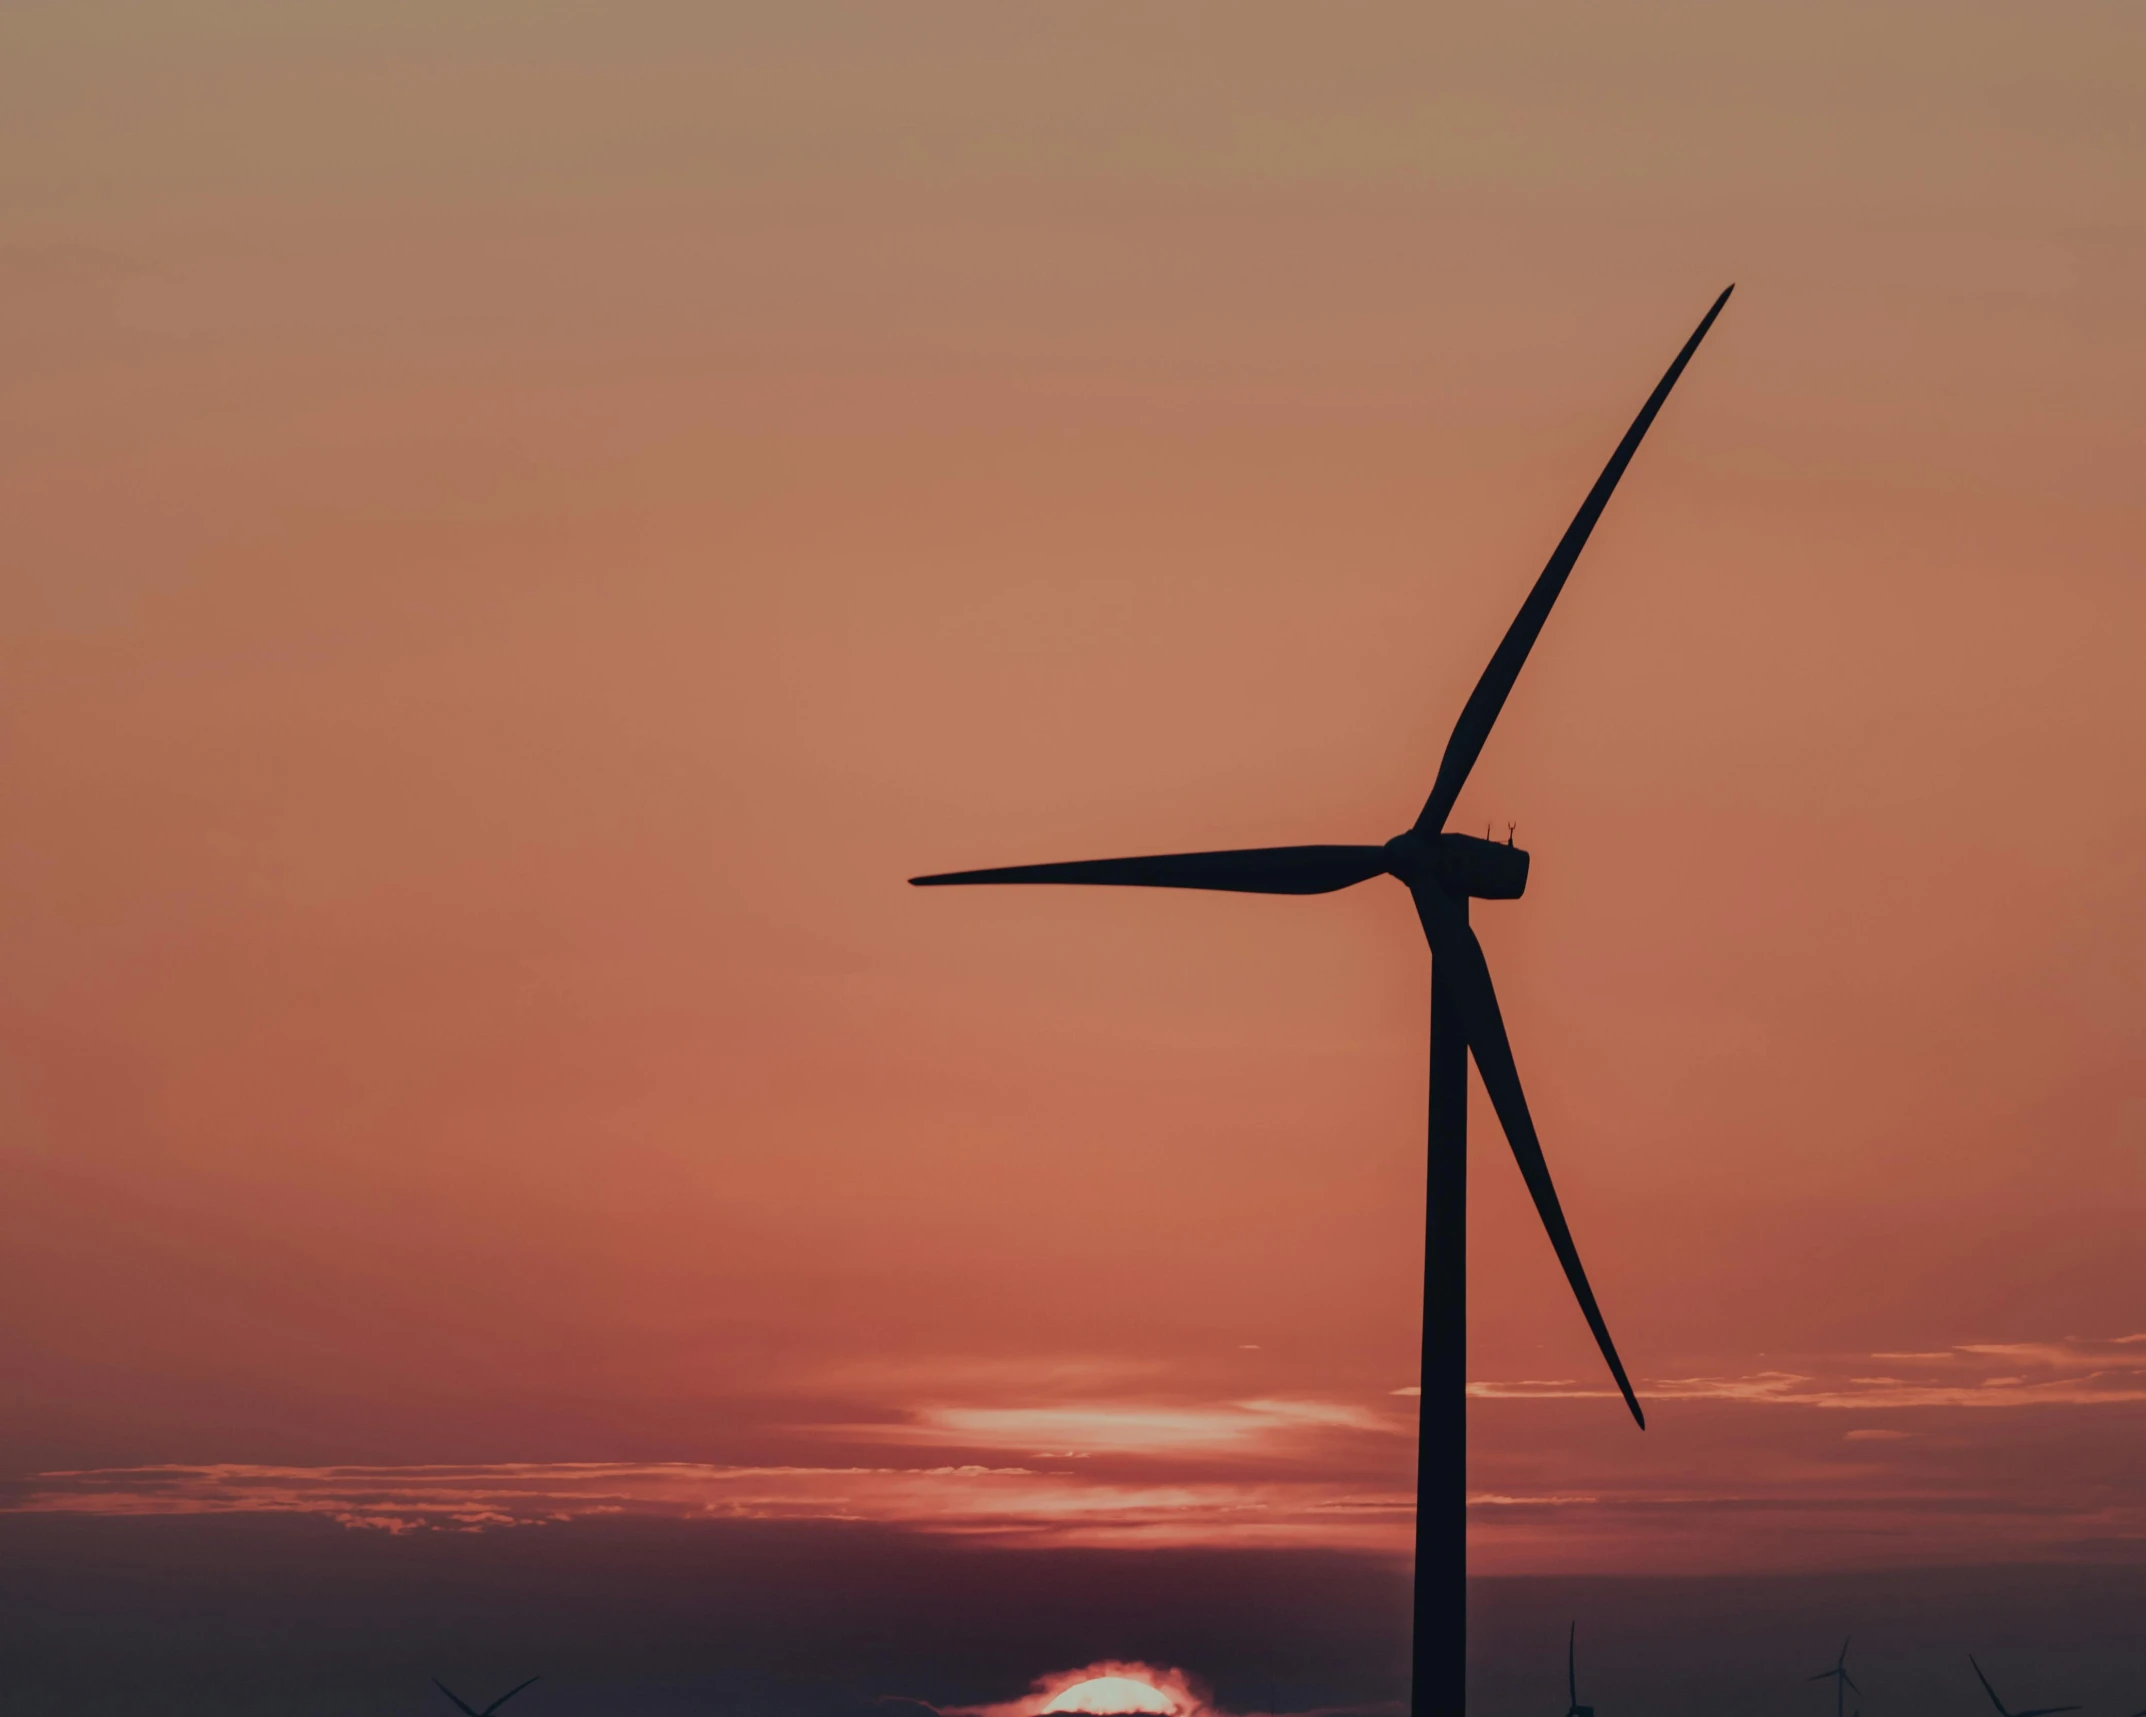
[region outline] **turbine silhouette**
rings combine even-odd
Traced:
[[[2077,1705],[2035,1709],[2016,1713],[2009,1710],[2003,1703],[1970,1653],[1970,1662],[1978,1678],[2001,1717],[2055,1717],[2059,1713],[2075,1712],[2084,1708]]]
[[[1837,1717],[1845,1717],[1845,1691],[1852,1689],[1860,1693],[1860,1689],[1852,1680],[1845,1668],[1845,1662],[1850,1640],[1845,1638],[1836,1665],[1831,1669],[1808,1678],[1809,1681],[1835,1680],[1836,1684],[1837,1702]]]
[[[434,1683],[466,1717],[490,1717],[509,1700],[535,1682],[541,1676],[533,1676],[496,1699],[480,1711],[473,1709],[442,1682],[434,1677]]]
[[[1464,1709],[1466,1642],[1466,1065],[1471,1052],[1544,1227],[1590,1330],[1635,1421],[1645,1419],[1583,1270],[1526,1103],[1483,950],[1469,923],[1469,899],[1516,900],[1525,888],[1530,856],[1513,847],[1443,828],[1553,605],[1627,466],[1688,362],[1721,311],[1733,286],[1718,297],[1642,407],[1568,527],[1472,692],[1451,732],[1431,793],[1412,827],[1381,845],[1317,845],[1158,855],[965,871],[910,878],[913,885],[1072,884],[1161,887],[1289,895],[1327,894],[1385,874],[1408,887],[1432,954],[1428,1180],[1416,1535],[1412,1712],[1415,1717],[1441,1717]]]
[[[1577,1698],[1576,1675],[1576,1621],[1571,1624],[1568,1636],[1568,1710],[1564,1717],[1594,1717],[1593,1707],[1580,1705]]]

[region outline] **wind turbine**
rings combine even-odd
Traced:
[[[1144,856],[945,873],[911,878],[915,886],[1054,883],[1163,887],[1290,895],[1324,894],[1386,874],[1408,886],[1432,954],[1427,1206],[1414,1601],[1413,1717],[1446,1717],[1464,1710],[1466,1642],[1466,1066],[1471,1052],[1557,1257],[1628,1408],[1643,1430],[1644,1417],[1584,1273],[1528,1110],[1483,951],[1468,921],[1470,899],[1514,900],[1524,892],[1530,856],[1516,847],[1445,830],[1445,824],[1538,635],[1613,491],[1670,392],[1734,288],[1717,298],[1642,407],[1568,527],[1471,694],[1451,733],[1430,796],[1411,827],[1382,845],[1317,845]]]
[[[1812,1682],[1830,1680],[1836,1681],[1837,1704],[1837,1717],[1845,1717],[1845,1691],[1852,1689],[1861,1692],[1845,1669],[1845,1660],[1850,1640],[1845,1638],[1835,1667],[1806,1679]]]
[[[2001,1717],[2055,1717],[2059,1713],[2075,1712],[2084,1708],[2077,1705],[2037,1709],[2020,1712],[2011,1712],[2003,1703],[1971,1654],[1970,1662],[1978,1678]]]
[[[480,1711],[473,1709],[442,1682],[434,1677],[434,1683],[466,1717],[490,1717],[509,1700],[535,1682],[541,1676],[533,1676],[496,1699]]]
[[[1568,1710],[1564,1717],[1594,1717],[1593,1707],[1580,1705],[1577,1698],[1576,1675],[1576,1621],[1571,1624],[1568,1636]]]

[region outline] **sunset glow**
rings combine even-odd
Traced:
[[[1098,1717],[1131,1687],[1143,1717],[1401,1710],[1411,1675],[1432,961],[1398,876],[1315,896],[1059,887],[909,888],[913,876],[1083,857],[1386,839],[1418,814],[1472,686],[1646,391],[1728,282],[1736,294],[1633,458],[1452,808],[1451,827],[1531,854],[1524,896],[1469,905],[1545,1161],[1646,1425],[1625,1410],[1481,1083],[1470,1084],[1465,1320],[1447,1320],[1447,1566],[1514,1667],[1480,1711],[1560,1711],[1568,1628],[1605,1712],[1773,1711],[1734,1676],[1879,1637],[1847,1610],[1932,1619],[1928,1662],[1872,1663],[1872,1711],[1973,1709],[1970,1643],[2014,1707],[2146,1705],[2146,1682],[2068,1683],[2077,1607],[2146,1593],[2146,7],[1819,0],[1808,6],[1115,4],[36,0],[0,9],[0,1646],[29,1717],[410,1712],[543,1675],[499,1717],[717,1710],[771,1717]],[[1643,1630],[1649,1602],[1694,1617],[1734,1578],[1775,1595],[1705,1627],[1713,1683]],[[2009,1569],[1982,1609],[1917,1581]]]
[[[1043,1708],[1043,1713],[1079,1713],[1097,1717],[1174,1717],[1180,1708],[1172,1698],[1146,1682],[1126,1675],[1107,1675],[1080,1681],[1053,1696]]]
[[[1204,1693],[1182,1670],[1138,1662],[1112,1659],[1040,1676],[1028,1694],[1000,1705],[964,1709],[960,1717],[1153,1717],[1220,1717]]]

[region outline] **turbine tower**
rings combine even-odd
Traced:
[[[1832,1680],[1836,1683],[1836,1701],[1837,1717],[1845,1717],[1845,1692],[1852,1689],[1860,1693],[1860,1689],[1852,1680],[1845,1668],[1845,1660],[1850,1640],[1845,1638],[1835,1666],[1828,1670],[1807,1678],[1811,1682]]]
[[[1531,1119],[1483,951],[1469,923],[1470,899],[1515,900],[1524,892],[1530,856],[1512,845],[1445,831],[1445,824],[1538,635],[1603,510],[1661,407],[1731,293],[1724,289],[1653,390],[1586,497],[1473,690],[1452,730],[1430,796],[1411,827],[1382,845],[1319,845],[1160,855],[955,872],[911,878],[913,885],[1066,884],[1163,887],[1288,895],[1330,893],[1385,874],[1408,887],[1432,954],[1427,1206],[1417,1495],[1412,1717],[1456,1717],[1464,1710],[1466,1653],[1466,1067],[1471,1052],[1544,1227],[1596,1342],[1636,1423],[1645,1419],[1582,1268]]]
[[[2060,1713],[2076,1712],[2084,1708],[2077,1705],[2036,1709],[2014,1713],[2005,1706],[1971,1655],[1970,1662],[1978,1678],[2001,1717],[2056,1717]]]
[[[1568,1710],[1564,1717],[1594,1717],[1593,1707],[1580,1705],[1577,1696],[1576,1671],[1576,1621],[1571,1624],[1568,1634]]]

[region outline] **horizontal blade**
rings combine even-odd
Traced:
[[[1438,966],[1437,980],[1451,984],[1467,1026],[1470,1050],[1545,1228],[1585,1318],[1635,1421],[1644,1430],[1644,1416],[1598,1307],[1568,1227],[1524,1098],[1484,954],[1470,925],[1439,887],[1433,885],[1412,891]]]
[[[1725,304],[1734,286],[1724,290],[1685,344],[1621,440],[1572,521],[1477,684],[1451,734],[1434,787],[1414,827],[1420,832],[1437,833],[1444,825],[1561,590],[1625,470],[1677,380]]]
[[[1020,866],[920,876],[909,879],[914,887],[990,884],[1070,884],[1159,887],[1295,895],[1321,894],[1342,889],[1386,872],[1388,856],[1383,846],[1315,845],[1145,856]]]

